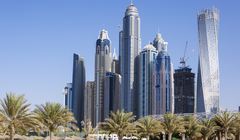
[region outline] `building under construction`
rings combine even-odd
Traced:
[[[174,113],[178,114],[179,113],[194,113],[195,111],[195,74],[191,72],[192,69],[187,67],[183,67],[179,69],[177,69],[175,70],[174,77],[174,94],[175,102]]]

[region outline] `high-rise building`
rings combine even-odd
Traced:
[[[190,71],[192,70],[191,68],[183,67],[184,68],[177,69],[175,70],[174,77],[174,113],[178,114],[179,113],[196,113],[194,112],[195,108],[195,74]]]
[[[87,121],[89,118],[93,124],[92,120],[93,122],[94,116],[93,118],[94,106],[93,108],[94,104],[94,97],[93,99],[94,95],[93,97],[94,93],[94,82],[87,81],[84,93],[84,122],[88,122]]]
[[[122,84],[121,88],[122,108],[123,109],[127,112],[133,112],[134,116],[138,114],[137,110],[138,108],[138,80],[139,82],[138,75],[138,56],[141,50],[140,26],[140,17],[138,16],[138,12],[136,7],[132,4],[127,7],[125,14],[125,16],[123,19],[122,43],[121,64],[121,68]]]
[[[122,32],[121,27],[119,24],[120,29],[119,36],[119,60],[118,58],[119,62],[119,73],[121,76],[121,64],[122,50]]]
[[[140,66],[139,73],[139,98],[138,103],[139,101],[139,107],[138,112],[139,112],[138,116],[145,116],[152,115],[152,93],[153,87],[152,89],[153,83],[153,67],[156,61],[156,57],[158,53],[157,53],[156,49],[153,45],[149,44],[144,47],[142,52],[140,53],[139,60],[140,64],[138,65]]]
[[[81,127],[81,121],[85,120],[84,119],[84,97],[85,81],[85,62],[84,58],[77,54],[74,54],[73,57],[73,69],[72,86],[72,92],[73,106],[73,110],[74,116],[77,121],[77,124],[76,124],[80,129]]]
[[[155,115],[162,114],[170,112],[173,112],[173,66],[171,62],[170,57],[167,52],[167,43],[168,45],[167,41],[164,46],[162,46],[161,50],[158,54],[157,59],[156,57],[156,62],[154,66],[153,77],[153,87],[152,106],[152,114]]]
[[[111,72],[119,74],[119,62],[117,58],[117,56],[115,52],[115,47],[114,50],[111,66]]]
[[[104,30],[100,31],[100,34],[96,42],[95,64],[95,78],[94,97],[94,105],[95,115],[94,113],[95,121],[94,125],[95,127],[98,122],[103,122],[104,120],[104,78],[106,74],[106,72],[111,72],[111,42],[108,36],[108,32],[103,29]]]
[[[166,43],[168,42],[164,42],[164,40],[162,38],[160,33],[158,33],[157,32],[156,37],[153,41],[153,45],[156,49],[159,53],[160,52],[162,48],[163,47],[168,44]]]
[[[219,96],[220,92],[219,85],[219,70],[218,49],[218,45],[219,23],[219,10],[213,7],[212,9],[206,9],[202,12],[198,12],[197,16],[198,24],[198,28],[199,50],[198,72],[197,79],[197,112],[218,112],[219,110]]]
[[[104,80],[104,118],[107,118],[105,117],[110,116],[110,111],[114,112],[115,113],[118,111],[116,110],[121,110],[121,77],[120,75],[115,73],[109,72],[107,72],[105,77]]]
[[[66,108],[71,110],[72,112],[73,107],[72,109],[73,104],[72,91],[72,83],[67,83],[67,87],[66,85],[63,92],[64,94],[64,104]]]

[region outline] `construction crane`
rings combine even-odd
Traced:
[[[196,49],[193,49],[189,56],[188,56],[186,60],[185,61],[185,56],[188,42],[187,40],[186,44],[184,54],[182,58],[180,58],[180,64],[181,64],[183,65],[179,68],[182,68],[189,67],[189,64],[188,66],[184,65],[186,64],[186,62],[194,51]]]

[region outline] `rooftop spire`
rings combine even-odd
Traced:
[[[115,52],[115,47],[114,47],[113,60],[117,60],[117,56]]]
[[[159,32],[159,26],[158,28],[158,34]]]
[[[133,0],[131,0],[131,5],[133,5]]]

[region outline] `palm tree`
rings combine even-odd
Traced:
[[[237,113],[232,113],[232,111],[228,112],[227,113],[227,109],[226,111],[223,112],[222,110],[221,112],[218,116],[217,114],[214,119],[216,123],[224,133],[225,140],[227,140],[227,137],[229,129],[234,128],[237,123],[239,119],[238,120]],[[229,135],[233,135],[231,134],[229,133]]]
[[[185,132],[184,127],[184,121],[182,117],[178,116],[173,113],[166,113],[168,114],[164,114],[163,119],[163,121],[160,121],[160,124],[164,132],[168,134],[168,140],[171,140],[172,134],[175,133],[180,133]]]
[[[5,135],[8,135],[9,134],[9,130],[8,126],[0,126],[0,134],[4,136],[3,137],[4,139]]]
[[[108,117],[104,120],[108,121],[106,122],[99,123],[102,125],[102,129],[108,132],[107,133],[107,134],[111,134],[114,133],[118,135],[119,140],[122,140],[124,135],[127,134],[128,134],[128,132],[132,130],[136,127],[136,123],[131,123],[129,122],[134,121],[136,116],[135,115],[131,115],[133,114],[132,112],[128,113],[124,113],[124,108],[121,112],[117,111],[115,115],[111,110],[110,113],[111,117],[107,116]]]
[[[208,140],[209,137],[213,134],[214,134],[215,131],[219,128],[216,124],[214,120],[215,119],[208,119],[204,118],[203,120],[200,120],[199,124],[202,126],[201,131],[202,136],[206,139],[204,140]]]
[[[24,104],[28,101],[24,98],[24,95],[25,94],[16,96],[16,94],[12,94],[11,91],[9,95],[7,92],[6,97],[3,102],[0,98],[0,103],[2,107],[0,110],[0,117],[3,122],[9,127],[10,131],[10,140],[13,140],[14,138],[15,130],[18,129],[24,129],[22,130],[32,129],[36,131],[40,131],[36,125],[40,125],[41,127],[41,123],[37,120],[33,114],[34,113],[28,113],[30,109],[29,106],[32,104]]]
[[[159,138],[158,135],[160,135],[160,134],[162,130],[161,131],[160,121],[159,121],[156,119],[150,116],[146,116],[148,117],[142,117],[139,119],[139,123],[137,125],[137,129],[138,127],[137,131],[140,136],[147,137],[147,140],[149,140],[150,135],[151,137],[155,137]]]
[[[90,119],[89,120],[88,118],[86,123],[83,121],[81,121],[81,124],[83,128],[82,127],[82,131],[86,133],[87,135],[87,140],[89,137],[90,139],[89,134],[96,134],[97,132],[98,125],[94,128],[92,127],[92,123]]]
[[[198,120],[195,116],[191,115],[190,116],[186,116],[184,117],[185,125],[184,124],[185,131],[185,135],[188,137],[186,138],[192,139],[190,138],[196,139],[194,138],[199,137],[201,136],[200,129],[201,131],[201,127],[198,123]]]
[[[240,140],[240,118],[239,114],[236,116],[237,120],[235,126],[229,129],[228,134],[229,136],[236,139],[237,140],[237,139]]]
[[[50,139],[53,140],[54,135],[54,131],[58,129],[58,127],[62,126],[63,129],[70,130],[67,127],[77,128],[77,126],[73,124],[73,122],[77,123],[77,122],[73,116],[73,113],[68,109],[64,108],[61,104],[57,103],[54,103],[46,102],[46,104],[36,105],[36,109],[33,111],[36,115],[38,120],[43,123],[44,127],[49,131],[50,131]]]

